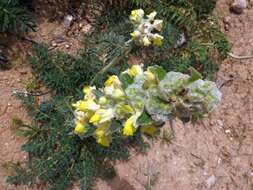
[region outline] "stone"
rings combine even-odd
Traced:
[[[230,7],[230,11],[236,14],[240,14],[243,13],[244,10],[247,6],[247,1],[245,0],[234,0],[234,1]]]
[[[216,177],[213,175],[211,175],[206,181],[207,188],[209,188],[209,189],[215,185],[216,181]]]
[[[65,28],[68,28],[73,24],[74,18],[72,15],[66,15],[64,18],[63,24]]]

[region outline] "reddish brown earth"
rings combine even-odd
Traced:
[[[253,59],[243,60],[236,60],[228,58],[220,67],[217,77],[217,82],[233,78],[230,82],[225,83],[221,90],[223,93],[223,99],[219,107],[210,117],[205,119],[202,124],[196,125],[184,125],[179,121],[174,121],[175,139],[169,139],[170,129],[169,123],[164,127],[165,135],[161,135],[158,139],[149,140],[151,147],[146,154],[139,154],[133,150],[130,158],[128,162],[119,162],[115,163],[117,175],[114,179],[108,181],[98,180],[95,185],[95,189],[100,190],[165,190],[169,189],[178,190],[203,190],[207,189],[222,190],[253,190],[253,88]],[[17,117],[21,118],[26,122],[30,122],[24,109],[16,99],[11,95],[13,90],[20,89],[24,89],[23,81],[30,77],[29,67],[25,66],[19,66],[7,71],[0,71],[0,166],[11,161],[18,161],[22,162],[26,159],[26,155],[20,151],[20,147],[25,140],[15,136],[10,129],[12,117]],[[253,8],[248,9],[241,15],[234,15],[229,12],[228,0],[218,0],[216,12],[222,24],[225,23],[226,33],[233,46],[232,52],[239,55],[253,54]],[[32,36],[36,40],[42,40],[50,42],[62,32],[59,23],[50,24],[46,21],[41,21],[39,27],[39,31]],[[67,40],[56,48],[75,53],[80,39],[77,34],[73,40],[71,35],[64,38]],[[30,189],[25,187],[15,187],[5,183],[6,176],[8,172],[5,167],[0,167],[0,190],[12,190],[16,189],[21,190]],[[70,48],[66,49],[66,44],[70,44]]]

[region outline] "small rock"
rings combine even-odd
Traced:
[[[212,175],[206,180],[206,184],[208,188],[210,188],[215,185],[216,179],[217,178],[213,175]]]
[[[53,41],[52,44],[53,47],[57,47],[59,45],[57,43]]]
[[[230,7],[230,11],[237,14],[241,14],[243,11],[247,6],[247,1],[245,0],[234,0],[234,1]]]
[[[10,103],[8,103],[7,106],[10,107],[13,105]]]
[[[66,44],[65,47],[67,49],[71,48],[70,47],[70,45]]]
[[[232,132],[228,129],[229,130],[225,130],[225,133],[228,134]]]
[[[73,24],[74,18],[72,15],[66,15],[64,18],[63,24],[65,28],[68,28]]]
[[[83,26],[83,23],[79,23],[79,25],[78,25],[81,30]]]

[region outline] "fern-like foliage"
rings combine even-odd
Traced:
[[[154,64],[161,65],[168,71],[175,71],[186,72],[191,65],[207,77],[212,77],[217,69],[219,62],[225,58],[230,48],[229,44],[210,14],[211,8],[206,6],[214,1],[209,0],[204,4],[199,4],[197,0],[103,0],[90,0],[91,12],[95,19],[93,30],[84,38],[84,45],[78,56],[73,56],[60,52],[51,52],[46,45],[35,46],[30,62],[35,76],[51,90],[51,100],[40,102],[36,97],[17,94],[27,108],[33,121],[29,131],[28,141],[21,148],[29,154],[29,161],[26,166],[16,165],[16,175],[8,177],[8,182],[15,184],[23,184],[32,185],[38,183],[43,183],[47,185],[47,189],[54,190],[63,190],[69,187],[75,181],[79,181],[82,190],[91,189],[94,177],[106,172],[110,177],[114,171],[108,168],[116,159],[127,159],[129,146],[135,144],[142,150],[146,147],[140,135],[136,134],[132,139],[123,140],[118,133],[113,133],[113,144],[108,148],[104,148],[97,144],[92,137],[82,140],[77,136],[73,134],[74,116],[71,104],[82,98],[81,90],[84,85],[88,84],[98,71],[116,58],[120,57],[118,64],[102,76],[96,82],[96,86],[101,86],[103,80],[110,74],[117,74],[124,70],[127,63],[127,56],[123,55],[126,41],[130,38],[129,34],[133,29],[127,18],[132,8],[143,8],[147,12],[155,10],[164,21],[163,34],[164,42],[162,47],[147,49],[133,46],[130,54],[141,59],[145,66]],[[175,45],[183,34],[186,39],[185,43],[177,47]],[[20,131],[27,125],[20,124]],[[218,52],[217,56],[212,55]],[[145,53],[145,58],[141,57]]]
[[[0,32],[9,32],[18,34],[19,32],[23,33],[29,30],[34,30],[34,22],[33,22],[30,14],[26,9],[26,8],[20,5],[19,0],[1,0],[0,3]]]

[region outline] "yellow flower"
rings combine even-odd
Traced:
[[[123,135],[128,136],[133,136],[133,135],[135,132],[138,126],[137,127],[137,123],[136,123],[138,118],[141,114],[141,112],[137,112],[137,113],[133,115],[129,118],[127,120],[124,125],[123,131]]]
[[[97,104],[96,104],[94,100],[90,99],[86,100],[88,101],[81,101],[83,100],[76,102],[78,103],[72,105],[77,108],[79,110],[84,112],[89,111],[95,111],[99,109],[101,107]]]
[[[105,147],[109,147],[111,142],[111,138],[105,135],[106,136],[103,136],[96,138],[97,143],[100,144]]]
[[[100,121],[101,117],[100,115],[95,113],[90,119],[89,121],[90,123],[94,123]]]
[[[114,112],[112,108],[108,108],[110,109],[98,109],[95,113],[90,119],[89,122],[95,124],[93,125],[98,125],[102,123],[104,123],[110,121],[113,117],[114,119]]]
[[[83,93],[86,94],[91,93],[93,89],[93,88],[89,86],[85,86],[83,89]]]
[[[86,128],[85,124],[81,123],[82,122],[77,122],[75,127],[74,132],[79,135],[83,135],[87,132],[87,128]]]
[[[148,15],[147,16],[150,21],[153,21],[155,17],[157,14],[157,13],[158,12],[154,11],[152,12]]]
[[[123,134],[126,136],[133,136],[133,135],[136,130],[134,126],[134,117],[132,116],[125,122],[123,130]]]
[[[162,44],[163,36],[159,35],[160,34],[155,34],[153,40],[153,44],[156,46],[161,46]]]
[[[124,100],[125,98],[125,94],[122,90],[121,88],[116,88],[113,86],[106,86],[104,89],[104,93],[108,96],[109,96],[116,100]]]
[[[155,126],[149,125],[147,126],[142,126],[140,130],[141,130],[141,132],[151,136],[154,136],[157,131],[157,128]]]
[[[133,39],[139,38],[141,36],[141,32],[137,30],[131,33],[130,34]]]
[[[146,35],[143,39],[143,45],[145,46],[149,46],[151,43],[148,37]]]
[[[95,136],[97,143],[98,143],[106,147],[110,147],[109,146],[111,142],[111,137],[108,133],[107,135],[108,128],[109,128],[111,124],[110,122],[105,122],[107,123],[104,123],[98,126],[96,130],[95,131]]]
[[[139,23],[143,17],[144,15],[144,11],[142,9],[138,9],[136,10],[132,10],[131,13],[130,17],[129,17],[131,21],[136,22],[134,23]]]
[[[161,31],[163,26],[163,20],[154,20],[153,26],[157,31]]]
[[[138,75],[143,74],[143,70],[141,65],[134,65],[129,69],[128,68],[127,72],[130,76],[134,77]]]
[[[120,85],[121,83],[119,79],[116,75],[114,75],[110,76],[107,80],[106,79],[105,86],[110,86],[114,84],[115,85]]]
[[[93,90],[97,89],[96,88],[96,87],[85,86],[83,89],[83,93],[85,94],[84,98],[85,100],[90,99],[94,99],[97,97],[93,94]]]

